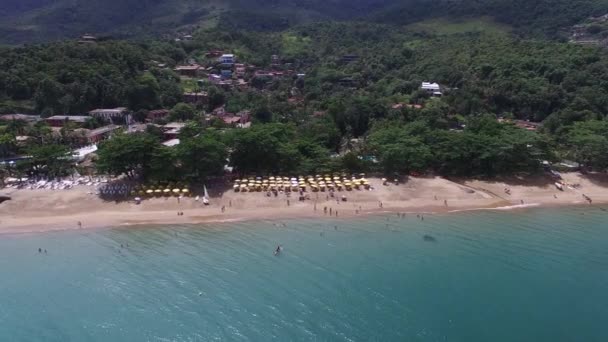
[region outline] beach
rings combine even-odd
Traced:
[[[493,180],[447,179],[440,177],[409,177],[404,183],[383,185],[379,178],[369,178],[373,191],[359,190],[336,192],[333,198],[326,192],[308,193],[310,200],[299,201],[297,192],[288,197],[284,194],[269,197],[263,192],[240,193],[227,190],[220,194],[211,190],[211,203],[208,207],[193,197],[167,197],[144,199],[139,205],[132,201],[115,202],[102,200],[91,187],[78,186],[68,190],[26,189],[1,189],[0,194],[10,195],[11,199],[0,204],[0,233],[29,233],[46,231],[157,224],[188,224],[253,220],[283,220],[293,218],[317,218],[328,217],[347,218],[384,212],[407,213],[443,213],[467,210],[569,205],[599,205],[608,203],[608,180],[605,174],[583,175],[579,173],[563,173],[563,181],[566,185],[561,192],[552,180],[543,176],[519,178],[515,177]],[[593,200],[589,204],[583,194]],[[342,195],[346,196],[346,202],[340,200]]]

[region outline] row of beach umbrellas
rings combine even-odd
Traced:
[[[265,177],[252,177],[235,180],[233,187],[234,191],[266,191],[271,190],[300,191],[306,191],[309,186],[313,192],[320,191],[325,191],[325,189],[338,190],[346,189],[347,190],[357,189],[361,186],[367,189],[370,187],[369,181],[365,178],[365,174],[361,174],[348,178],[345,174],[339,175],[331,175],[327,174],[325,175],[290,177],[273,176]]]

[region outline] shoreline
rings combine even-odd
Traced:
[[[520,180],[510,182],[470,180],[453,181],[438,177],[424,178],[411,177],[405,184],[384,186],[379,179],[370,179],[375,191],[336,192],[337,198],[343,194],[348,197],[347,203],[328,197],[327,193],[313,193],[310,200],[300,202],[293,196],[266,197],[264,193],[242,193],[226,192],[220,197],[211,197],[211,206],[205,206],[191,198],[156,198],[145,200],[139,205],[129,202],[108,202],[91,193],[91,189],[84,187],[61,191],[39,190],[16,190],[11,193],[14,199],[0,204],[0,235],[29,234],[58,231],[112,228],[132,228],[151,225],[188,225],[266,220],[272,221],[305,218],[349,219],[374,215],[395,213],[453,214],[463,212],[492,210],[501,211],[559,207],[564,206],[583,206],[603,210],[598,204],[608,204],[608,181],[587,180],[583,175],[571,173],[563,177],[571,183],[581,184],[580,189],[568,189],[562,192],[558,191],[553,184],[541,179],[534,179],[524,182]],[[582,198],[583,193],[594,199],[591,206]],[[510,190],[510,194],[498,194],[506,185]],[[333,216],[323,213],[323,207],[331,208]],[[286,203],[287,199],[293,201],[290,205]],[[220,211],[225,205],[225,212]],[[177,212],[184,212],[180,217]],[[82,221],[82,227],[77,226]]]

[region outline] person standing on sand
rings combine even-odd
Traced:
[[[78,221],[77,224],[80,230],[82,227],[82,222],[80,221]]]
[[[379,207],[382,208],[383,208],[383,205],[382,201],[379,201]]]
[[[332,216],[332,209],[330,206],[329,211],[330,216]]]
[[[225,211],[225,206],[222,206],[221,208],[221,212],[224,213]]]
[[[324,213],[326,216],[327,212],[327,207],[325,206],[323,210],[324,210]]]
[[[444,200],[444,204],[447,208],[448,205],[447,200],[448,199]]]
[[[291,200],[287,199],[287,206],[290,206],[290,201]]]
[[[335,213],[336,217],[338,217],[338,210],[336,210]]]

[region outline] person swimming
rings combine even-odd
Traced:
[[[279,244],[274,252],[274,255],[278,255],[282,250],[281,244],[280,246]]]

